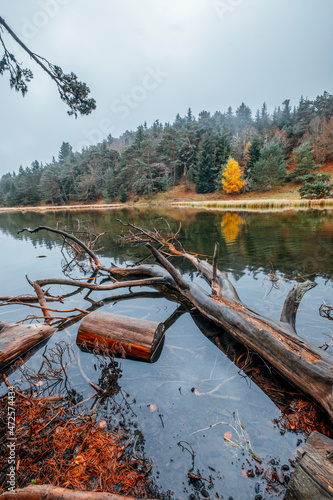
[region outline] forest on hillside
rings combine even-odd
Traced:
[[[317,170],[321,165],[333,162],[333,95],[326,92],[312,100],[301,97],[298,106],[292,108],[288,98],[270,114],[265,103],[253,116],[252,110],[243,103],[234,112],[230,106],[226,112],[217,111],[213,114],[202,110],[196,118],[190,108],[184,117],[177,114],[174,122],[162,124],[158,119],[149,128],[146,123],[139,126],[136,131],[127,131],[119,138],[113,138],[110,134],[102,143],[74,152],[69,142],[63,142],[57,157],[45,166],[36,160],[31,165],[14,172],[3,175],[0,181],[0,206],[22,206],[49,203],[57,205],[66,204],[72,201],[91,202],[99,200],[124,202],[131,196],[145,195],[150,197],[158,191],[165,191],[178,184],[194,185],[197,193],[207,193],[223,189],[226,193],[241,192],[248,190],[267,191],[286,182],[298,183],[301,197],[316,198],[332,196],[332,179],[330,174]]]

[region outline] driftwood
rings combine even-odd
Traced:
[[[28,487],[5,492],[0,495],[0,500],[134,500],[133,498],[109,493],[90,491],[82,491],[72,490],[51,485],[29,485]]]
[[[31,349],[47,339],[56,331],[56,329],[45,324],[33,323],[35,324],[28,324],[6,323],[0,322],[0,371]]]
[[[112,351],[115,351],[130,358],[154,362],[158,356],[164,337],[164,327],[163,323],[145,320],[98,311],[95,311],[86,316],[79,327],[76,342],[80,347],[85,346],[92,348],[96,347],[96,342],[102,346],[106,344],[106,347]]]
[[[298,449],[297,456],[297,465],[288,486],[284,500],[329,500],[333,498],[333,440],[317,432],[313,432],[309,437],[305,445]]]
[[[7,303],[30,303],[37,302],[39,301],[38,296],[26,295],[20,295],[18,296],[0,296],[0,302]],[[45,296],[45,300],[54,302],[56,301],[60,301],[63,299],[60,297],[53,297]],[[5,304],[0,304],[3,305]]]
[[[108,272],[113,283],[109,285],[97,285],[93,283],[71,280],[47,279],[34,282],[40,287],[55,284],[71,285],[92,290],[110,290],[122,287],[147,286],[157,286],[166,288],[181,297],[204,316],[233,335],[236,339],[258,354],[303,393],[321,405],[332,419],[333,415],[333,356],[297,336],[295,328],[295,318],[298,305],[304,293],[314,285],[312,282],[299,283],[288,293],[279,322],[265,317],[248,308],[240,299],[234,287],[225,274],[216,268],[216,257],[214,266],[181,248],[177,249],[173,238],[165,239],[156,231],[149,231],[127,224],[132,229],[126,241],[143,242],[149,241],[159,245],[158,250],[148,242],[147,247],[159,265],[140,265],[129,268],[107,267],[101,265],[98,259],[89,254],[96,266],[96,270]],[[165,256],[177,256],[190,261],[211,286],[211,292],[205,290],[196,283],[186,281]],[[42,227],[27,231],[36,232],[46,228]]]

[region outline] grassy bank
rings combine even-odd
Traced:
[[[268,192],[251,192],[240,194],[228,195],[218,191],[213,193],[201,194],[196,193],[193,186],[185,185],[180,185],[176,186],[164,193],[160,192],[151,197],[132,197],[125,203],[116,202],[112,203],[107,203],[101,200],[96,203],[87,204],[74,202],[70,204],[57,206],[47,205],[16,207],[0,207],[0,211],[33,211],[37,212],[71,210],[89,210],[116,209],[128,207],[160,206],[185,207],[189,207],[206,209],[255,210],[272,210],[295,209],[320,208],[333,208],[333,198],[315,200],[301,199],[295,185],[287,184]]]

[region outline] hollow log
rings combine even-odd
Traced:
[[[300,448],[297,453],[296,467],[288,486],[284,500],[331,500],[333,497],[333,461],[329,458],[333,453],[333,440],[317,432],[313,432],[309,437],[305,445]]]
[[[118,353],[123,354],[128,358],[153,362],[156,361],[161,349],[164,338],[164,324],[158,322],[145,320],[99,311],[95,311],[86,316],[79,327],[76,342],[79,347],[86,346],[92,348],[96,347],[96,342],[101,346],[106,344],[107,348]]]
[[[11,491],[7,491],[0,495],[0,500],[134,500],[134,497],[127,497],[105,492],[85,491],[72,490],[51,485],[30,485],[24,488],[18,489]]]
[[[50,337],[57,329],[49,326],[50,325],[36,323],[32,324],[28,324],[6,323],[0,322],[0,371],[1,371],[18,358],[37,345]]]

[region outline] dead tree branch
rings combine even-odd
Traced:
[[[233,337],[258,354],[290,382],[305,394],[320,404],[333,419],[333,356],[311,344],[298,336],[295,329],[295,319],[297,308],[304,293],[315,285],[309,281],[293,288],[286,298],[280,321],[273,320],[257,313],[246,306],[241,300],[226,274],[220,271],[206,260],[200,260],[199,256],[177,248],[172,239],[162,236],[157,230],[151,231],[139,228],[131,224],[126,225],[132,229],[127,241],[145,244],[159,265],[140,265],[129,268],[103,267],[95,254],[88,253],[99,269],[109,273],[110,279],[117,280],[110,284],[99,285],[95,283],[64,279],[50,279],[38,280],[34,282],[40,287],[47,285],[64,285],[103,291],[136,286],[154,286],[166,288],[191,304],[197,311],[223,329],[228,331]],[[166,257],[167,255],[181,257],[190,261],[213,289],[214,293],[209,293],[196,283],[185,280],[179,271]],[[54,231],[50,228],[41,226],[32,232],[43,229]],[[83,244],[75,237],[76,244]],[[160,249],[155,248],[153,244],[158,245]],[[46,311],[45,302],[42,310]]]
[[[26,231],[32,234],[38,232],[42,230],[44,230],[58,234],[65,238],[72,240],[85,250],[85,251],[92,259],[94,261],[97,268],[101,268],[102,266],[101,262],[100,261],[94,252],[84,243],[76,237],[64,231],[57,229],[51,228],[47,226],[40,226],[34,229],[26,228],[21,229],[23,230],[18,231],[18,234]]]

